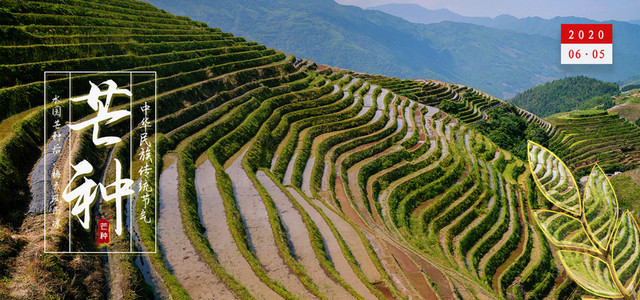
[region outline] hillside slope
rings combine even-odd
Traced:
[[[364,10],[357,7],[340,5],[331,0],[311,1],[210,1],[204,2],[192,1],[176,2],[160,0],[155,0],[151,2],[175,14],[186,15],[209,24],[247,37],[322,64],[332,65],[367,73],[406,78],[435,78],[443,81],[461,83],[472,86],[502,98],[508,98],[529,87],[563,76],[564,71],[556,69],[558,53],[556,41],[547,37],[530,35],[469,24],[449,22],[428,25],[416,24],[373,10]]]
[[[555,80],[532,88],[520,93],[510,100],[509,102],[542,117],[547,117],[553,114],[575,110],[583,110],[595,108],[608,109],[614,105],[614,100],[611,96],[619,94],[619,86],[614,83],[601,81],[583,76],[578,76]]]
[[[488,25],[448,22],[427,25],[411,23],[402,19],[374,10],[364,10],[357,7],[340,5],[331,0],[311,1],[249,1],[243,0],[223,1],[217,0],[180,2],[161,0],[155,0],[150,2],[175,14],[185,15],[271,46],[323,64],[338,66],[367,73],[406,78],[431,78],[469,85],[501,98],[508,99],[530,87],[555,79],[583,74],[609,81],[617,81],[636,75],[640,66],[638,38],[640,38],[640,26],[621,22],[614,22],[615,65],[611,66],[568,65],[558,66],[560,23],[590,22],[586,19],[572,18],[555,18],[551,20],[531,18],[518,19],[514,24],[506,22],[498,28]]]

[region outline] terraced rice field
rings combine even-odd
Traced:
[[[607,171],[612,172],[630,170],[639,167],[638,161],[640,157],[637,150],[639,134],[637,127],[614,114],[588,115],[565,114],[561,117],[548,121],[518,107],[519,115],[528,123],[533,123],[544,129],[550,139],[550,146],[570,167],[572,171],[582,176],[587,174],[594,164],[598,163]],[[485,110],[500,106],[503,101],[464,85],[451,84],[433,80],[404,80],[377,75],[353,73],[355,75],[391,90],[396,93],[409,99],[430,105],[439,106],[442,101],[447,100],[455,103],[456,116],[463,122],[472,124],[476,121],[486,119]]]
[[[504,104],[501,100],[484,93],[463,85],[446,83],[441,81],[420,79],[418,80],[405,80],[378,75],[373,75],[358,73],[352,73],[356,76],[388,89],[401,96],[425,104],[433,106],[438,106],[442,101],[447,100],[454,102],[456,109],[456,117],[466,123],[473,123],[476,121],[488,118],[484,110]]]
[[[566,114],[558,118],[551,120],[558,132],[551,141],[551,150],[560,157],[577,173],[581,176],[589,173],[593,165],[597,163],[608,173],[634,169],[640,166],[640,129],[615,113],[602,111],[585,115],[577,115],[573,113]]]
[[[175,17],[144,2],[66,0],[60,3],[41,1],[3,1],[7,9],[0,49],[5,59],[0,67],[0,98],[5,107],[0,114],[2,132],[0,138],[0,192],[5,210],[0,218],[3,233],[0,245],[12,251],[1,252],[0,273],[8,278],[0,283],[0,296],[128,298],[162,297],[208,299],[349,299],[402,298],[421,299],[487,299],[521,296],[534,300],[575,289],[561,276],[547,243],[531,220],[530,208],[540,206],[527,170],[521,171],[522,162],[467,126],[486,116],[483,111],[502,102],[471,88],[434,81],[395,81],[329,68],[318,71],[315,63],[288,55],[182,17]],[[43,229],[54,234],[46,244],[49,251],[64,250],[70,237],[64,228],[82,232],[76,219],[67,217],[70,207],[64,201],[53,203],[55,212],[42,224],[42,214],[24,215],[32,200],[32,169],[42,155],[42,145],[52,137],[43,135],[42,70],[91,70],[97,68],[104,70],[155,70],[158,76],[157,99],[147,81],[136,83],[130,88],[145,91],[144,97],[133,100],[133,110],[145,101],[157,105],[157,187],[158,223],[156,228],[134,218],[134,226],[123,230],[126,241],[130,232],[134,245],[116,241],[108,250],[136,249],[153,251],[158,242],[156,254],[95,256],[44,254]],[[71,137],[62,152],[89,155],[96,170],[94,179],[109,183],[114,172],[106,162],[123,150],[93,147],[86,131]],[[457,119],[434,107],[443,99],[453,100],[461,111]],[[74,248],[96,250],[91,232],[73,240]],[[105,216],[114,216],[114,206],[100,201],[93,210]],[[134,133],[118,125],[108,132],[125,138]],[[77,163],[78,155],[61,155],[58,164]],[[73,111],[75,119],[91,118],[89,112]],[[141,165],[138,147],[132,161],[126,164]],[[136,199],[133,212],[141,209],[142,201]],[[553,172],[551,182],[562,184]],[[126,101],[113,107],[129,106]],[[43,284],[28,279],[37,277]]]

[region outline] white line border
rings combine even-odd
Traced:
[[[158,252],[158,225],[157,218],[158,202],[157,181],[157,94],[158,88],[157,75],[157,71],[88,71],[44,71],[43,116],[44,121],[43,128],[44,139],[43,144],[43,152],[45,167],[43,171],[45,188],[44,193],[43,209],[44,217],[44,253],[55,254],[99,254],[103,255],[108,254],[154,254]],[[155,211],[154,218],[155,230],[154,251],[122,251],[112,252],[108,251],[104,252],[89,251],[85,252],[71,251],[71,238],[69,235],[69,251],[47,251],[47,185],[47,171],[46,167],[47,155],[47,97],[47,74],[69,74],[69,97],[68,102],[71,98],[71,74],[105,74],[103,73],[125,74],[129,74],[131,79],[134,74],[154,74],[154,135],[156,136],[154,140],[154,157],[156,161],[154,161],[155,174],[154,178],[156,186],[154,192],[155,201],[154,206]],[[132,229],[133,217],[131,214],[129,227],[130,231],[130,240],[133,241],[133,233]],[[69,121],[71,122],[71,103],[69,101]],[[130,141],[130,157],[134,155],[132,153],[132,144]],[[133,95],[133,85],[130,80],[130,87]],[[132,96],[130,99],[130,108],[133,105]],[[132,171],[132,158],[129,165]],[[70,144],[70,132],[67,138]],[[134,208],[130,203],[130,211]],[[130,242],[130,250],[134,243]],[[69,219],[71,224],[71,216]]]

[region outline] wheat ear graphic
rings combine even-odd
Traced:
[[[598,165],[594,166],[590,174],[582,196],[576,181],[567,166],[553,153],[537,143],[528,141],[528,160],[535,183],[546,199],[555,206],[551,209],[540,209],[532,211],[534,218],[548,240],[558,248],[558,255],[566,271],[576,283],[593,295],[609,298],[635,299],[638,282],[640,278],[640,230],[636,221],[629,211],[620,214],[615,193],[606,175]]]

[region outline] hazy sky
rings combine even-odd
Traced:
[[[623,21],[636,19],[640,19],[640,0],[521,0],[417,0],[335,0],[341,4],[355,5],[365,8],[378,5],[392,3],[416,3],[430,9],[446,8],[456,13],[466,16],[483,16],[494,17],[501,14],[509,14],[517,17],[538,16],[545,18],[551,18],[557,16],[571,16],[584,17],[601,21],[606,20],[619,20]]]

